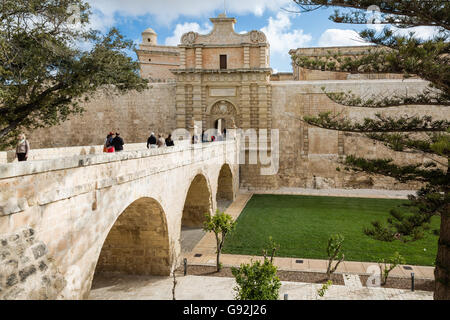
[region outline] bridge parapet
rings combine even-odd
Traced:
[[[170,147],[119,152],[76,156],[45,160],[40,160],[0,165],[0,217],[21,212],[37,204],[41,206],[56,201],[134,180],[143,178],[153,174],[204,161],[209,162],[216,161],[220,164],[224,162],[237,163],[238,146],[235,139],[228,141],[198,144],[180,143],[176,146]],[[97,166],[108,166],[110,169],[102,170]],[[90,169],[94,167],[99,170]]]

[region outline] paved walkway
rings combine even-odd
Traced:
[[[191,252],[187,252],[183,254],[183,258],[187,258],[188,264],[195,265],[216,265],[216,245],[214,233],[207,233],[197,244]],[[291,271],[305,271],[326,272],[327,264],[326,260],[296,258],[279,258],[275,257],[274,263],[280,270]],[[411,272],[414,272],[416,278],[429,279],[434,279],[434,267],[422,266],[405,266],[401,265],[392,270],[390,275],[396,277],[403,277],[410,278]],[[367,269],[371,266],[377,266],[376,263],[344,261],[339,266],[336,272],[350,274],[370,274]],[[244,192],[239,194],[234,202],[229,206],[225,212],[229,214],[236,220],[252,196],[251,192]],[[259,256],[233,255],[229,254],[221,254],[221,261],[225,267],[238,266],[242,263],[248,263],[252,260],[262,260],[263,258]],[[360,196],[365,193],[367,197],[368,190],[345,190],[349,192],[344,196]],[[326,190],[329,195],[339,195],[345,189],[323,189],[318,191]],[[390,191],[382,190],[370,190],[374,192],[373,197],[379,196]],[[412,191],[393,191],[391,197],[401,196],[401,192],[407,194]],[[308,192],[314,189],[301,189],[302,194],[309,194]],[[279,192],[288,192],[280,188]],[[271,195],[276,192],[270,191]],[[352,195],[349,191],[353,191]]]
[[[320,189],[298,188],[292,188],[284,187],[277,190],[241,190],[241,193],[262,194],[273,194],[296,195],[310,195],[325,196],[348,197],[376,198],[395,199],[407,199],[408,194],[415,194],[416,190],[393,190],[371,189]]]
[[[282,282],[279,299],[284,299],[284,294],[288,294],[288,300],[433,300],[433,293],[424,291],[414,291],[384,288],[374,288],[332,285],[322,299],[317,295],[317,291],[322,286],[317,284],[294,282]],[[173,279],[169,277],[116,276],[112,277],[103,276],[96,280],[88,300],[172,300]],[[177,276],[176,300],[233,300],[235,296],[234,288],[236,284],[234,278],[195,276]]]

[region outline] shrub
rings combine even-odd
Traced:
[[[271,236],[270,235],[267,247],[264,249],[263,250],[263,254],[264,258],[267,258],[269,251],[271,255],[270,258],[270,262],[273,263],[273,259],[275,255],[276,249],[277,251],[280,247],[280,245],[275,242]]]
[[[394,255],[387,259],[383,259],[379,261],[380,272],[381,284],[384,285],[386,284],[389,274],[395,267],[401,264],[405,264],[405,259],[397,252],[395,252]]]
[[[230,232],[234,229],[236,223],[231,216],[220,211],[216,210],[216,215],[206,214],[206,220],[204,223],[203,229],[208,232],[214,232],[216,239],[217,250],[216,251],[217,271],[221,271],[222,265],[220,262],[220,256],[224,243],[226,236]]]
[[[320,297],[324,297],[324,296],[329,288],[333,283],[331,280],[328,280],[317,292]]]
[[[277,269],[267,257],[265,257],[263,262],[257,261],[250,264],[243,264],[238,268],[232,267],[232,273],[235,278],[237,285],[234,289],[237,293],[236,300],[277,300],[279,295],[279,290],[281,286],[281,283],[277,275]]]
[[[336,235],[332,235],[328,240],[327,251],[328,259],[327,276],[329,280],[331,278],[331,274],[335,272],[338,266],[344,259],[344,255],[342,251],[342,247],[344,239],[343,235],[337,234]],[[335,260],[337,260],[337,262],[334,267],[332,265]]]

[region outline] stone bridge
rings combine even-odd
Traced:
[[[111,154],[91,154],[54,159],[5,164],[0,167],[0,298],[8,292],[10,298],[54,298],[49,287],[58,287],[56,298],[65,299],[82,299],[88,297],[95,272],[117,272],[148,275],[169,275],[178,264],[181,250],[180,237],[182,226],[201,226],[205,213],[216,211],[218,199],[233,200],[238,189],[239,177],[239,142],[233,139],[227,141],[192,145],[187,143],[168,148],[135,150]],[[55,274],[41,275],[51,269]],[[34,293],[26,295],[30,288],[35,288]],[[60,284],[51,284],[58,276]],[[49,284],[43,287],[38,281]]]

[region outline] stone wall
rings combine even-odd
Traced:
[[[418,188],[417,184],[400,184],[392,179],[376,176],[368,175],[364,173],[352,174],[345,172],[343,167],[338,164],[339,159],[346,155],[353,154],[360,156],[372,158],[392,158],[400,163],[411,163],[415,161],[427,161],[425,157],[394,152],[381,144],[355,134],[350,134],[313,127],[304,123],[300,120],[306,115],[317,115],[321,112],[330,111],[334,113],[341,112],[350,119],[360,120],[366,117],[372,117],[377,113],[396,115],[412,114],[423,115],[431,115],[437,119],[448,118],[450,115],[444,107],[416,106],[380,109],[354,108],[346,108],[331,101],[322,91],[321,87],[326,87],[326,91],[343,92],[350,90],[357,95],[385,94],[406,91],[411,94],[419,92],[427,86],[427,82],[420,80],[347,80],[345,81],[310,81],[272,82],[273,129],[280,129],[280,169],[277,176],[280,187],[336,188],[356,188],[411,189]],[[255,176],[255,185],[259,182]]]
[[[69,120],[57,126],[37,129],[27,135],[32,149],[43,148],[53,148],[74,146],[103,145],[107,134],[111,131],[119,130],[126,144],[131,143],[146,142],[151,131],[167,135],[175,129],[175,84],[158,83],[149,85],[149,89],[141,93],[131,92],[121,96],[112,94],[108,92],[100,92],[88,102],[84,104],[85,112],[81,115],[71,115]]]
[[[404,75],[400,74],[384,73],[362,74],[353,74],[345,72],[338,72],[314,70],[302,68],[292,62],[293,72],[293,80],[304,80],[308,81],[313,80],[336,80],[359,79],[363,80],[374,79],[402,79]],[[318,47],[293,49],[288,52],[291,56],[293,55],[307,57],[315,59],[325,57],[331,54],[339,54],[341,59],[349,58],[353,58],[369,53],[370,50],[374,50],[375,46],[342,46],[338,47]],[[334,63],[338,63],[335,59]]]
[[[64,298],[64,294],[63,290],[66,286],[66,282],[64,278],[54,265],[53,261],[48,255],[48,250],[45,244],[35,239],[35,231],[30,228],[27,227],[19,229],[15,233],[0,235],[0,300],[35,300],[60,299]]]

